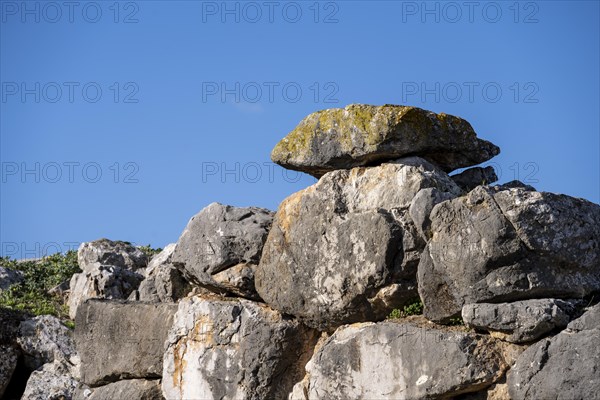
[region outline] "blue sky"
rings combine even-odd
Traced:
[[[518,178],[540,189],[600,202],[599,75],[599,1],[479,2],[341,1],[277,2],[136,1],[126,2],[1,2],[0,39],[0,151],[2,174],[0,184],[1,254],[19,258],[66,250],[78,243],[105,237],[161,247],[176,240],[190,218],[210,202],[275,209],[284,198],[316,181],[312,177],[282,170],[269,162],[270,150],[305,116],[314,111],[354,103],[407,104],[460,116],[470,121],[479,136],[500,145],[502,153],[491,161],[503,182]]]

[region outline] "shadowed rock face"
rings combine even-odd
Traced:
[[[290,400],[340,399],[427,399],[448,398],[448,394],[457,394],[476,391],[488,386],[501,377],[507,366],[502,357],[500,349],[493,341],[483,336],[469,333],[420,327],[409,323],[384,322],[375,324],[359,324],[341,327],[319,347],[306,367],[307,374],[304,380],[295,386]]]
[[[181,301],[166,343],[162,386],[165,397],[170,400],[205,399],[285,399],[291,391],[293,384],[301,379],[303,367],[312,353],[318,333],[300,324],[296,319],[287,318],[266,306],[251,301],[238,299],[224,300],[209,300],[192,296]]]
[[[506,302],[535,298],[580,298],[600,289],[600,205],[568,196],[534,191],[521,187],[509,188],[501,187],[478,187],[465,196],[438,204],[430,214],[432,237],[422,255],[418,269],[419,292],[424,304],[425,316],[434,321],[443,322],[460,313],[465,303]]]
[[[276,145],[271,154],[271,159],[285,168],[301,171],[319,177],[329,171],[375,164],[408,156],[420,156],[433,162],[447,172],[457,169],[479,164],[490,159],[499,153],[499,148],[490,142],[478,138],[470,124],[463,119],[442,113],[438,114],[415,107],[394,105],[377,106],[358,104],[352,104],[343,109],[336,108],[316,112],[303,119],[298,126]]]
[[[261,297],[275,309],[294,315],[310,326],[322,330],[329,330],[345,323],[383,319],[392,309],[416,297],[416,267],[425,244],[409,214],[409,210],[417,193],[433,188],[451,198],[459,194],[460,190],[448,176],[437,167],[418,157],[410,157],[376,167],[334,171],[325,175],[314,185],[287,198],[280,206],[263,250],[262,258],[256,273],[256,287]],[[434,194],[428,192],[421,200],[425,201]]]

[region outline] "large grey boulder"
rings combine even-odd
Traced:
[[[147,303],[92,299],[87,301],[79,307],[75,321],[75,344],[81,360],[81,381],[90,386],[97,386],[123,379],[145,378],[156,379],[162,375],[163,345],[178,305],[166,303]]]
[[[102,266],[113,266],[131,270],[135,270],[141,268],[145,268],[148,262],[147,255],[138,248],[127,242],[119,241],[112,241],[104,238],[95,241],[82,243],[78,250],[78,263],[81,269],[85,272],[92,272]]]
[[[252,299],[258,299],[254,286],[254,269],[260,258],[263,246],[272,222],[273,213],[265,209],[254,207],[242,208],[213,203],[192,217],[179,239],[170,261],[180,270],[189,281],[219,293],[230,293]]]
[[[306,377],[294,387],[290,400],[351,399],[431,399],[448,398],[462,393],[478,391],[499,380],[508,366],[502,356],[502,350],[488,337],[459,331],[441,330],[409,323],[382,322],[357,324],[341,327],[320,346],[306,366]]]
[[[300,324],[297,320],[286,317],[262,304],[242,299],[210,300],[198,297],[190,297],[181,301],[166,343],[162,386],[164,397],[170,400],[205,399],[285,399],[292,387],[303,375],[303,368],[312,353],[318,333]]]
[[[145,278],[140,284],[137,293],[136,300],[152,302],[175,302],[186,296],[192,289],[190,283],[184,278],[182,274],[171,262],[171,256],[175,250],[176,244],[169,244],[160,253],[153,257],[145,271]]]
[[[68,299],[69,313],[70,317],[74,319],[77,313],[78,308],[85,300],[93,298],[114,299],[126,299],[137,289],[144,278],[142,269],[135,271],[116,266],[102,265],[94,268],[90,267],[86,272],[75,274],[71,277],[70,286],[70,291]]]
[[[324,110],[313,113],[302,120],[297,127],[276,145],[271,154],[271,159],[285,168],[301,171],[319,177],[330,171],[374,164],[414,155],[425,158],[435,163],[447,172],[460,168],[476,165],[490,159],[499,153],[499,148],[490,142],[478,138],[470,124],[463,119],[442,113],[438,114],[415,107],[395,105],[376,106],[360,104],[352,104],[343,109],[337,108]]]
[[[0,293],[8,289],[12,286],[21,282],[24,280],[24,274],[22,271],[10,269],[11,268],[0,267]]]
[[[515,400],[552,398],[561,400],[574,399],[597,399],[600,391],[600,329],[597,323],[600,313],[600,304],[589,311],[581,318],[572,322],[571,328],[560,333],[552,338],[544,339],[529,347],[519,358],[516,364],[508,373],[507,381],[511,400]],[[585,317],[588,313],[592,313],[591,317]]]
[[[144,277],[146,267],[148,263],[148,256],[138,248],[127,242],[103,239],[90,242],[82,243],[78,250],[78,263],[83,272],[73,275],[69,284],[69,294],[67,302],[69,307],[69,316],[74,319],[78,308],[85,300],[92,298],[117,299],[126,299],[137,290]]]
[[[302,319],[307,325],[322,330],[328,330],[345,323],[382,319],[393,309],[416,297],[416,270],[425,242],[418,232],[409,212],[413,199],[422,189],[433,188],[451,198],[462,193],[444,172],[432,164],[418,157],[411,157],[373,167],[360,167],[349,170],[338,170],[326,174],[315,184],[285,199],[278,209],[256,273],[256,288],[261,297],[274,308]],[[424,202],[434,202],[428,199],[429,194],[420,199]],[[427,218],[424,211],[421,223]]]
[[[479,186],[465,196],[435,205],[430,217],[432,237],[421,257],[418,269],[420,297],[423,301],[425,317],[440,323],[460,314],[464,304],[488,302],[493,303],[514,301],[535,298],[580,298],[600,289],[600,206],[585,200],[563,195],[534,191],[521,187],[489,187]]]
[[[536,340],[554,330],[566,327],[570,320],[570,315],[574,314],[575,308],[573,303],[556,299],[536,299],[505,303],[492,304],[488,303],[472,304],[465,304],[462,309],[462,318],[466,325],[475,328],[489,331],[495,337],[514,343],[523,343]]]
[[[119,381],[98,387],[80,391],[74,396],[74,400],[160,400],[164,399],[162,395],[160,381],[158,380],[129,379],[127,380]]]

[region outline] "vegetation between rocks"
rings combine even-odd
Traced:
[[[52,315],[58,317],[67,326],[73,328],[74,324],[69,317],[68,307],[61,296],[57,293],[50,293],[51,289],[70,279],[75,274],[81,272],[77,259],[77,251],[71,250],[64,253],[58,253],[47,256],[39,260],[23,261],[14,260],[9,257],[0,257],[0,267],[24,272],[24,278],[22,282],[13,285],[0,293],[0,307],[4,307],[24,311],[36,315]],[[138,246],[150,258],[162,250],[148,246]]]
[[[396,319],[403,318],[414,315],[423,315],[423,305],[420,299],[417,299],[405,306],[401,309],[394,309],[389,315],[386,319]]]

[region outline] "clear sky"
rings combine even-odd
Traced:
[[[272,2],[142,1],[53,2],[1,0],[0,42],[0,137],[2,172],[0,184],[1,254],[19,258],[66,250],[81,242],[104,237],[161,247],[176,240],[191,217],[212,201],[239,206],[255,205],[273,209],[287,196],[315,182],[314,178],[270,165],[269,152],[305,115],[317,110],[355,103],[411,105],[460,116],[470,121],[479,136],[500,145],[501,153],[493,161],[502,182],[518,178],[540,189],[600,202],[599,75],[599,1],[570,1],[422,2],[400,1]]]

